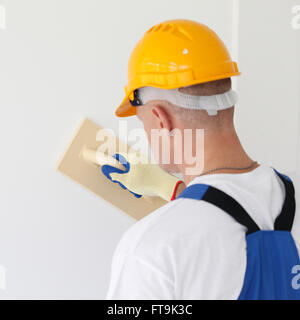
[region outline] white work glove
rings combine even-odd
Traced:
[[[136,163],[136,155],[122,153],[118,153],[112,156],[125,166],[125,171],[107,164],[102,165],[102,173],[113,182],[119,183],[120,186],[124,189],[128,189],[135,197],[148,196],[158,196],[168,201],[174,200],[177,187],[182,181],[178,178],[166,172],[157,165],[149,162],[151,161],[143,157],[143,160]]]

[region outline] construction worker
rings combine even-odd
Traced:
[[[187,145],[184,138],[178,143],[172,133],[175,129],[184,135],[186,128],[193,132],[190,141],[192,147],[197,148],[196,129],[204,131],[203,153],[195,156],[204,158],[200,170],[187,174],[190,162],[185,159],[177,164],[172,156],[169,164],[146,164],[133,162],[124,154],[113,155],[126,167],[125,171],[106,165],[102,165],[102,172],[115,183],[131,192],[132,196],[157,195],[169,202],[165,205],[134,224],[122,237],[115,251],[112,263],[111,276],[107,299],[300,299],[300,291],[295,284],[295,266],[299,265],[300,235],[292,231],[295,212],[294,188],[291,179],[267,165],[258,163],[249,157],[243,148],[235,130],[233,118],[237,95],[231,88],[231,77],[240,74],[236,63],[232,61],[224,44],[216,34],[205,25],[189,20],[169,20],[151,27],[137,44],[130,57],[128,69],[128,83],[125,88],[126,96],[116,111],[116,116],[123,117],[136,115],[142,121],[152,149],[150,136],[154,129],[169,138],[171,154],[179,154]],[[183,174],[181,180],[176,173]]]

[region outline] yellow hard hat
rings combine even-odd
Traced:
[[[165,89],[172,89],[226,78],[240,74],[236,62],[232,61],[230,55],[223,42],[214,31],[203,24],[194,21],[181,19],[179,20],[169,20],[158,24],[149,29],[135,47],[130,56],[128,67],[128,82],[125,88],[125,97],[119,107],[116,109],[115,114],[120,117],[132,116],[136,114],[136,106],[140,104],[136,96],[136,89],[146,86],[150,86]]]

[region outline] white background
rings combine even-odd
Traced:
[[[300,31],[292,28],[292,7],[300,2],[295,0],[246,0],[241,2],[233,0],[167,0],[126,0],[99,1],[93,0],[0,0],[6,11],[6,29],[0,29],[0,140],[1,152],[0,185],[0,271],[5,269],[6,289],[0,289],[0,299],[104,298],[108,284],[110,263],[113,251],[122,233],[135,221],[56,171],[55,166],[83,117],[88,117],[102,126],[117,129],[118,123],[113,112],[123,97],[128,57],[134,45],[153,24],[169,19],[188,18],[207,24],[220,35],[238,63],[242,74],[235,84],[240,96],[237,106],[236,123],[242,141],[250,155],[259,161],[275,166],[279,170],[296,175],[299,149],[299,82]],[[129,118],[129,127],[142,127],[135,118]]]

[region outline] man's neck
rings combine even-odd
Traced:
[[[202,167],[199,171],[194,174],[187,174],[187,169],[191,167],[184,163],[181,169],[184,179],[186,185],[192,181],[196,177],[210,170],[226,167],[235,168],[244,168],[250,166],[254,161],[247,155],[240,142],[235,130],[219,133],[205,134],[204,139],[204,159]],[[235,174],[242,173],[254,170],[258,166],[257,164],[252,167],[247,169],[241,170],[227,169],[223,169],[212,172],[211,174],[224,173],[231,173]]]

